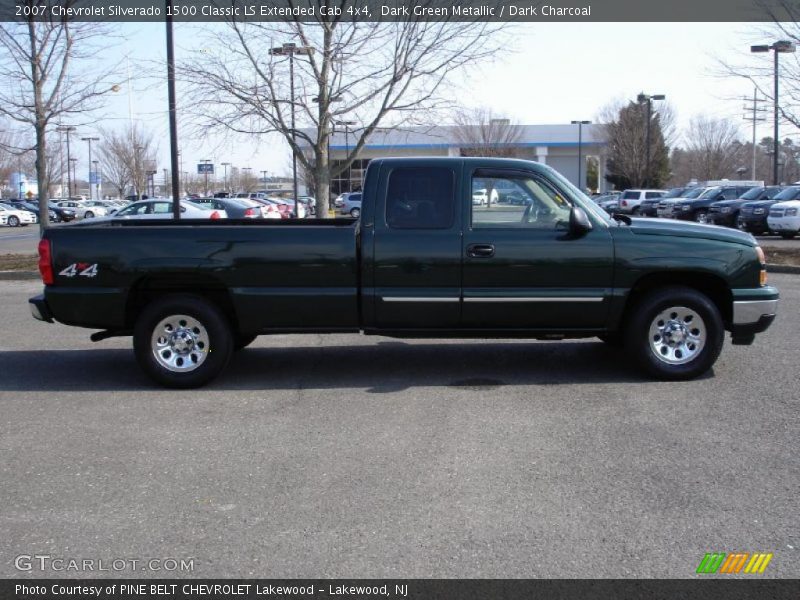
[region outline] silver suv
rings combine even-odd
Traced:
[[[619,198],[619,204],[617,212],[636,215],[639,215],[641,211],[640,206],[645,199],[661,199],[667,192],[663,190],[641,189],[630,189],[624,191]]]

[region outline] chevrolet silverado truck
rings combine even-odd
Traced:
[[[41,240],[39,266],[45,287],[43,294],[30,299],[31,312],[38,320],[101,330],[91,334],[94,342],[113,336],[132,336],[136,359],[145,373],[164,386],[183,388],[202,386],[221,372],[234,354],[261,334],[361,332],[365,334],[409,338],[527,338],[548,340],[597,337],[611,345],[621,345],[651,377],[670,380],[691,379],[711,369],[721,351],[727,330],[734,344],[749,344],[775,320],[779,291],[767,285],[764,254],[749,233],[706,225],[607,215],[555,170],[543,164],[513,159],[463,158],[390,158],[373,160],[367,169],[360,219],[251,220],[154,222],[128,221],[87,222],[48,229]],[[474,205],[474,192],[486,188],[512,189],[524,202]]]

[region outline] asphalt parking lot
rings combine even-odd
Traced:
[[[87,576],[93,573],[19,572],[13,564],[19,554],[101,559],[193,558],[194,571],[166,576],[587,578],[592,577],[692,577],[705,552],[774,552],[764,577],[800,577],[798,411],[797,341],[800,337],[800,276],[770,275],[783,294],[776,324],[751,347],[726,346],[712,374],[688,383],[649,382],[627,368],[625,356],[598,342],[452,341],[402,341],[349,335],[264,337],[237,357],[225,375],[204,390],[171,393],[154,387],[137,369],[127,338],[89,343],[88,331],[36,322],[29,317],[26,299],[40,289],[35,282],[0,282],[0,532],[0,577]],[[134,574],[164,577],[164,571]]]

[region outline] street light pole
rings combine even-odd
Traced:
[[[334,125],[344,126],[345,132],[346,152],[345,159],[348,163],[347,174],[348,172],[347,181],[347,191],[352,193],[352,163],[349,159],[349,126],[358,124],[354,121],[335,121]]]
[[[98,160],[93,160],[92,163],[94,166],[95,180],[95,184],[97,200],[99,201],[101,198],[100,185],[100,181]],[[90,184],[90,191],[91,189],[91,182]]]
[[[70,138],[70,133],[76,130],[76,127],[72,126],[57,126],[57,131],[66,133],[67,155],[67,161],[68,197],[72,196],[73,194],[71,171]]]
[[[77,158],[67,158],[70,164],[69,168],[71,172],[71,180],[75,186],[77,185],[76,178],[76,168]],[[74,189],[70,194],[72,196],[76,195]],[[68,154],[69,156],[69,151]]]
[[[751,46],[751,53],[763,53],[772,50],[774,54],[774,113],[773,118],[774,122],[773,157],[773,185],[779,185],[778,168],[779,144],[779,59],[778,55],[781,53],[794,53],[797,49],[793,42],[785,40],[775,41],[772,45],[757,45]]]
[[[637,100],[640,104],[645,102],[647,103],[646,124],[646,152],[645,175],[645,180],[643,185],[646,187],[650,187],[651,142],[651,130],[652,108],[652,100],[665,100],[665,95],[661,94],[649,95],[641,93],[637,96]]]
[[[204,181],[205,179],[204,188],[204,196],[208,197],[208,167],[204,167]],[[208,165],[207,164],[211,163],[211,159],[203,159],[202,158],[201,163]]]
[[[89,183],[90,199],[94,199],[92,197],[92,141],[99,141],[99,137],[84,137],[80,140],[88,142],[88,153],[89,175]]]
[[[314,52],[314,48],[307,46],[298,46],[294,43],[284,43],[282,46],[271,48],[269,54],[273,56],[289,55],[290,79],[291,117],[292,168],[293,170],[294,210],[295,215],[299,215],[298,185],[297,170],[296,135],[295,85],[294,87],[294,54],[307,55],[312,55]]]
[[[224,191],[228,192],[228,178],[227,173],[228,167],[232,164],[229,162],[223,162],[221,163],[224,168]]]
[[[572,120],[571,124],[578,124],[578,166],[577,187],[583,191],[584,187],[582,183],[582,126],[587,125],[591,123],[591,121],[585,120]]]

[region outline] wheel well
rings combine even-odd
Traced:
[[[724,279],[709,273],[672,271],[663,273],[655,273],[645,276],[638,280],[632,288],[627,297],[621,323],[626,321],[627,314],[637,303],[642,296],[655,289],[667,286],[678,285],[692,288],[708,296],[717,307],[726,326],[730,324],[732,320],[733,297],[729,288]]]
[[[182,293],[201,296],[219,308],[229,321],[234,331],[239,331],[239,325],[234,306],[226,286],[216,278],[191,274],[161,274],[153,277],[143,277],[136,281],[129,292],[126,307],[126,327],[133,328],[139,313],[152,301],[170,294]]]

